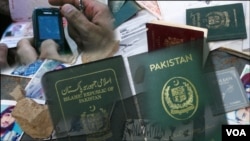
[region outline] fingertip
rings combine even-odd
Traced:
[[[49,4],[56,6],[62,6],[62,5],[67,3],[70,4],[74,4],[74,1],[76,0],[48,0]]]
[[[8,48],[7,44],[3,43],[0,43],[0,48]]]
[[[49,4],[57,6],[60,6],[61,5],[61,1],[55,0],[48,0]]]
[[[68,13],[72,12],[73,8],[74,9],[72,5],[68,4],[66,4],[62,6],[61,9],[62,13],[65,15],[70,14]]]

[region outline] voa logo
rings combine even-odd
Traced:
[[[247,136],[245,130],[243,129],[226,129],[226,132],[228,136]]]

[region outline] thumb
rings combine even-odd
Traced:
[[[89,27],[91,23],[90,22],[82,12],[81,12],[72,5],[70,4],[66,4],[62,6],[61,11],[63,15],[67,20],[70,25],[79,31],[86,31],[88,30],[84,27]]]

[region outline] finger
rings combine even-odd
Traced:
[[[29,64],[33,62],[37,59],[38,55],[35,49],[32,45],[32,39],[31,39],[23,38],[25,39],[21,39],[17,44],[17,59],[19,60],[16,60],[22,64]]]
[[[111,29],[114,21],[114,18],[108,6],[98,1],[90,1],[84,0],[84,4],[85,8],[84,13],[87,18],[93,23],[97,25],[100,25],[106,27],[111,27]]]
[[[74,6],[75,1],[79,1],[77,0],[48,0],[51,5],[60,6],[61,6],[67,3],[69,4],[73,4]]]
[[[92,26],[92,23],[86,18],[84,14],[83,14],[73,6],[69,4],[66,4],[62,6],[61,11],[64,16],[67,20],[69,24],[70,25],[76,29],[74,30],[81,31],[81,33],[87,33],[90,26]]]
[[[61,6],[65,4],[70,4],[78,8],[79,6],[80,0],[49,0],[49,2],[51,5],[60,6]],[[82,0],[83,4],[85,1],[94,1],[92,0]]]
[[[65,4],[70,4],[78,8],[79,8],[80,0],[48,0],[51,5],[58,6],[63,6]],[[96,0],[82,0],[84,6],[86,7],[91,6],[89,7],[93,7],[93,5],[95,5],[100,3],[102,3]]]
[[[65,4],[71,4],[75,6],[78,6],[79,4],[79,0],[48,0],[48,2],[52,5],[61,6]],[[82,0],[83,2],[86,1],[95,1],[93,0]]]
[[[82,41],[81,43],[82,40],[80,34],[79,36],[79,31],[78,31],[74,28],[72,26],[68,26],[68,32],[70,36],[76,43],[78,47],[78,48],[82,48]]]
[[[34,46],[33,43],[33,38],[23,38],[25,39],[21,39],[19,42],[18,40],[17,47],[24,46],[28,46],[33,47]]]

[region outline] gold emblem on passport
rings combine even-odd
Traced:
[[[225,12],[211,12],[206,15],[207,21],[207,27],[211,29],[217,29],[223,27],[229,27],[230,25],[230,21],[228,12],[224,11]]]
[[[81,121],[85,132],[88,133],[101,132],[105,131],[109,129],[109,115],[107,111],[105,109],[101,108],[98,110],[89,110],[91,111],[90,113],[84,112],[81,115]]]
[[[198,107],[198,94],[196,89],[194,85],[187,79],[183,77],[173,77],[166,82],[162,90],[162,104],[167,114],[171,116],[173,118],[177,120],[185,120],[191,118],[195,113]]]

